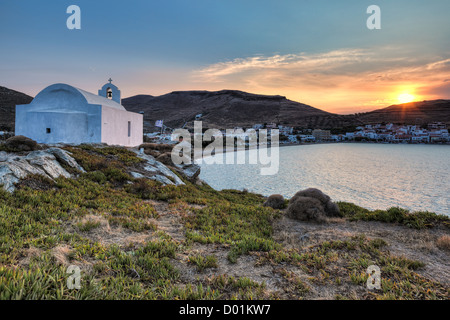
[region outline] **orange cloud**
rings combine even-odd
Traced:
[[[333,112],[350,113],[376,109],[397,103],[399,94],[404,93],[414,94],[418,99],[450,98],[437,96],[436,92],[446,92],[438,89],[444,85],[448,88],[448,76],[450,69],[450,57],[415,57],[401,56],[400,51],[393,47],[386,47],[375,50],[361,49],[345,49],[316,54],[306,54],[306,53],[240,58],[229,61],[216,63],[194,71],[191,78],[193,82],[211,90],[223,88],[236,89],[265,94],[281,94],[291,99],[305,103]]]

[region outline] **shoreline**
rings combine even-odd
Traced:
[[[394,145],[439,145],[450,146],[450,142],[448,143],[398,143],[376,142],[368,142],[346,141],[322,141],[324,142],[302,143],[287,143],[279,144],[278,148],[279,147],[304,146],[316,145],[333,144],[373,144]],[[248,146],[244,149],[227,150],[226,151],[224,147],[221,152],[215,153],[210,156],[218,154],[223,154],[232,152],[243,151],[249,151]],[[159,140],[158,143],[163,144],[162,140]],[[191,157],[194,161],[199,158],[197,158]],[[258,145],[256,149],[259,149],[259,145]],[[267,147],[270,149],[270,146]]]

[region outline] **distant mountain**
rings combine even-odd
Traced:
[[[127,110],[135,112],[144,112],[144,126],[146,130],[155,130],[154,124],[156,120],[164,120],[164,124],[170,127],[181,127],[187,121],[187,127],[192,127],[196,115],[202,114],[203,127],[216,128],[252,127],[252,125],[276,122],[283,125],[309,127],[330,127],[343,125],[354,121],[351,116],[341,116],[323,111],[305,104],[289,100],[282,96],[276,95],[262,95],[233,90],[211,91],[178,91],[159,96],[140,95],[122,99],[122,103]]]
[[[140,95],[122,99],[122,104],[128,111],[139,112],[144,112],[144,131],[151,131],[159,130],[154,125],[156,120],[164,120],[164,124],[173,128],[181,127],[187,122],[186,127],[191,129],[196,115],[202,114],[203,128],[233,128],[238,126],[247,128],[257,124],[277,122],[278,124],[296,127],[331,129],[385,122],[415,124],[426,124],[432,122],[440,121],[450,125],[450,100],[434,100],[395,105],[369,112],[350,115],[340,115],[327,112],[302,103],[289,100],[282,96],[253,94],[235,90],[222,90],[220,91],[177,91],[160,96]],[[14,130],[15,112],[15,106],[19,104],[29,104],[33,98],[25,94],[0,86],[0,131]]]
[[[0,86],[0,131],[14,131],[15,115],[15,106],[19,104],[29,104],[33,99],[33,98],[23,93],[12,90],[5,87]]]
[[[386,108],[376,110],[359,115],[358,119],[362,122],[368,124],[386,122],[412,124],[425,124],[438,121],[446,123],[450,125],[450,100],[432,100],[430,101],[414,102],[390,106]]]

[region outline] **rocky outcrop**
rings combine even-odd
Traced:
[[[59,148],[50,148],[45,151],[47,152],[53,154],[59,162],[63,163],[73,168],[77,169],[81,172],[85,172],[85,170],[77,163],[75,159],[70,156],[68,152]]]
[[[34,151],[24,155],[19,155],[2,151],[0,153],[0,183],[6,191],[13,192],[15,189],[15,184],[29,175],[33,175],[37,174],[52,180],[61,177],[71,178],[73,175],[65,169],[72,168],[79,172],[86,172],[71,155],[71,153],[63,149],[55,147],[52,147],[47,149]],[[132,169],[130,173],[133,178],[145,178],[154,180],[166,185],[184,185],[184,183],[177,174],[176,174],[164,164],[156,160],[153,156],[137,151],[135,151],[138,157],[145,160],[140,169]],[[197,177],[200,169],[192,166],[187,166],[185,175],[188,177]],[[182,165],[179,169],[184,173]]]
[[[29,175],[38,174],[50,179],[54,179],[62,176],[68,178],[72,176],[60,163],[55,155],[49,149],[47,150],[34,151],[24,156],[19,156],[13,153],[9,153],[3,152],[0,161],[0,185],[3,185],[3,188],[10,192],[14,191],[15,187],[15,183]],[[69,166],[78,169],[80,168],[76,161],[71,157],[67,151],[59,149],[58,154],[66,159]],[[54,149],[53,152],[57,152]]]
[[[200,166],[195,164],[174,164],[171,157],[171,153],[176,143],[168,144],[149,143],[145,143],[141,145],[140,144],[139,149],[143,149],[145,154],[148,156],[154,157],[156,161],[161,163],[174,170],[185,178],[192,182],[198,182],[198,177],[200,173]]]
[[[158,161],[152,156],[142,152],[136,152],[138,157],[147,161],[144,167],[145,172],[138,173],[143,177],[158,181],[166,185],[168,184],[177,185],[184,185],[185,183],[171,170],[167,166],[162,163]]]
[[[194,182],[196,181],[200,173],[200,166],[196,164],[184,164],[180,165],[174,165],[176,170],[189,180],[189,181]]]

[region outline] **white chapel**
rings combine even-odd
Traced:
[[[40,143],[71,143],[75,144],[88,143],[106,143],[110,145],[119,145],[133,147],[143,143],[143,114],[128,112],[121,104],[121,92],[110,80],[98,91],[98,95],[82,90],[66,84],[53,84],[42,90],[33,100],[30,104],[16,106],[15,134],[28,137]]]

